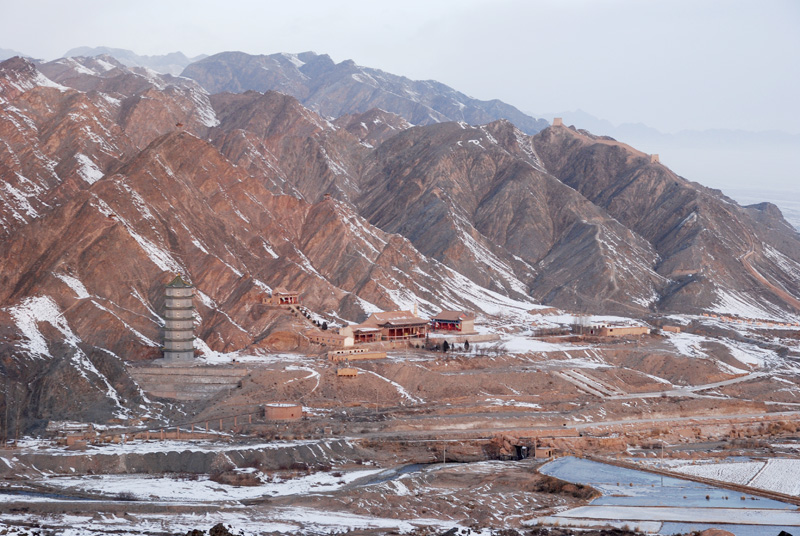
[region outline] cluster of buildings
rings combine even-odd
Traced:
[[[650,333],[650,328],[644,325],[627,321],[600,321],[592,320],[589,315],[580,314],[575,316],[575,322],[571,328],[572,333],[600,337],[619,337],[645,335]]]
[[[441,332],[457,335],[468,335],[477,334],[474,327],[475,315],[466,311],[444,310],[430,319],[421,318],[415,311],[393,311],[373,313],[366,320],[359,324],[345,326],[336,330],[314,328],[305,331],[304,335],[313,343],[334,347],[351,347],[357,344],[420,339],[425,339],[430,332]],[[194,357],[193,323],[194,319],[193,293],[194,287],[178,274],[165,288],[164,358],[170,360],[184,360]],[[300,305],[300,293],[277,287],[271,293],[260,296],[260,304],[297,309]]]
[[[419,339],[424,339],[430,332],[444,332],[462,335],[475,334],[474,323],[475,317],[472,312],[444,310],[430,319],[425,319],[410,311],[393,311],[373,313],[362,323],[339,328],[337,333],[311,330],[305,334],[312,342],[329,346],[349,347],[356,344]]]

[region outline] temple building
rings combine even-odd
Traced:
[[[462,311],[444,310],[431,319],[431,329],[435,331],[454,332],[464,334],[471,334],[475,333],[474,324],[475,317],[474,313]]]
[[[166,285],[165,292],[165,311],[164,342],[163,351],[165,359],[190,359],[194,357],[193,335],[194,307],[192,303],[194,287],[178,275],[173,281]]]
[[[374,313],[360,324],[346,327],[340,330],[341,335],[352,335],[355,343],[404,340],[422,338],[426,336],[429,325],[428,321],[415,315],[410,311],[391,311],[387,312]]]
[[[299,292],[286,290],[285,288],[279,287],[272,291],[271,296],[265,296],[261,299],[263,304],[272,305],[297,305],[300,303]]]

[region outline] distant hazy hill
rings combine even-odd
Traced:
[[[191,58],[189,58],[181,52],[175,52],[163,55],[146,56],[138,55],[130,50],[107,47],[84,47],[72,48],[63,57],[76,57],[81,56],[90,57],[107,54],[113,57],[125,65],[131,67],[147,67],[161,73],[175,75],[179,75],[188,64],[203,59],[207,55],[202,55]]]
[[[273,90],[295,97],[306,107],[328,118],[336,118],[346,114],[363,113],[376,107],[399,115],[415,125],[426,125],[449,121],[463,121],[472,125],[484,124],[499,119],[507,119],[527,134],[535,134],[548,126],[546,121],[534,118],[499,100],[482,101],[468,96],[434,80],[417,81],[376,69],[360,66],[349,60],[336,64],[328,55],[319,55],[312,52],[296,54],[251,55],[240,52],[226,52],[211,56],[188,66],[181,75],[194,79],[210,93],[256,91],[262,92]]]
[[[661,161],[679,173],[710,187],[721,189],[727,193],[735,189],[749,189],[755,187],[766,192],[775,191],[798,190],[796,155],[800,153],[800,135],[780,131],[781,125],[776,125],[776,130],[755,132],[741,130],[717,129],[700,131],[685,130],[672,134],[662,132],[641,123],[627,123],[616,125],[581,110],[572,112],[540,114],[543,118],[562,117],[565,125],[570,125],[599,134],[603,134],[632,145],[646,152],[659,154]],[[762,199],[776,203],[783,209],[789,208],[782,197],[765,195]]]
[[[25,56],[24,54],[18,51],[12,49],[8,49],[0,48],[0,61],[1,61],[17,56]]]

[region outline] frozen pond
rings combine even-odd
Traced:
[[[709,528],[722,528],[740,536],[749,536],[757,534],[777,534],[782,530],[792,533],[800,524],[800,513],[794,505],[698,483],[566,456],[549,463],[541,468],[541,472],[567,481],[591,485],[604,494],[587,506],[560,513],[557,517],[577,520],[584,519],[635,521],[663,521],[659,534],[671,534]]]

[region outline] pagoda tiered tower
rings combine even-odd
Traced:
[[[194,307],[192,303],[194,287],[179,275],[165,287],[165,298],[164,359],[192,359],[194,355],[193,337]]]

